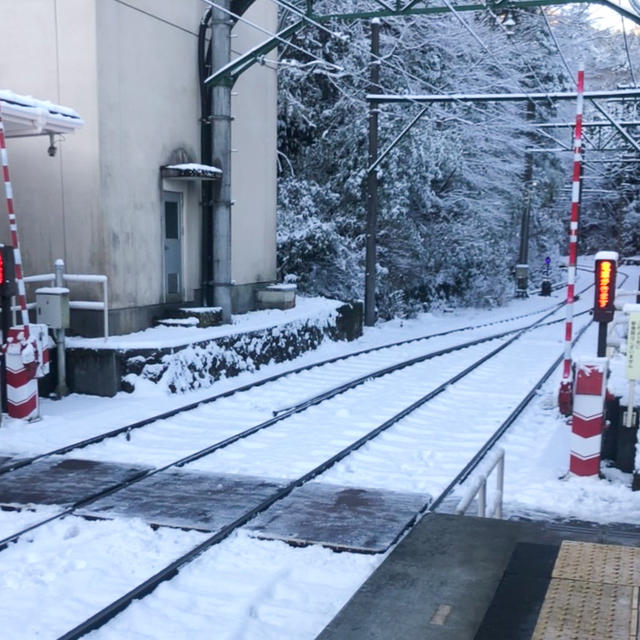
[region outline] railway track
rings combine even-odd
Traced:
[[[15,456],[6,451],[7,461],[0,464],[0,476],[24,467],[43,459],[59,455],[64,455],[104,441],[124,435],[128,440],[135,431],[219,401],[263,387],[287,378],[326,368],[331,365],[339,365],[342,370],[346,372],[345,382],[349,382],[349,376],[355,377],[359,371],[365,370],[375,372],[374,368],[380,364],[379,354],[388,354],[382,358],[401,365],[406,359],[406,354],[417,346],[439,338],[451,337],[451,347],[461,344],[454,339],[457,335],[491,328],[503,324],[512,324],[533,316],[546,317],[561,307],[564,303],[560,303],[543,310],[519,315],[498,321],[462,327],[365,349],[288,370],[229,390],[126,425],[121,426],[45,452],[30,456]],[[344,362],[358,360],[363,363],[351,370],[344,370]],[[363,360],[363,356],[369,356],[369,360]]]
[[[444,361],[454,349],[448,349],[411,359],[411,376],[416,377],[416,367],[439,358],[438,364],[443,373],[442,380],[428,393],[407,404],[405,397],[398,403],[408,405],[371,429],[367,428],[359,437],[329,456],[321,452],[322,462],[304,473],[289,477],[282,487],[227,524],[187,553],[91,618],[61,637],[66,638],[80,637],[92,629],[97,628],[125,608],[131,601],[149,593],[160,583],[173,577],[179,569],[250,521],[254,516],[287,497],[293,492],[327,471],[368,443],[408,416],[418,411],[424,405],[446,391],[450,391],[453,385],[475,371],[483,364],[494,360],[524,335],[522,330],[509,337],[504,332],[499,337],[493,336],[491,340],[502,340],[498,347],[490,349],[486,348],[487,338],[472,341],[463,347],[459,345],[454,350],[469,352],[469,364],[453,375],[446,375]],[[330,393],[325,392],[286,408],[268,420],[270,426],[281,424],[284,420],[346,390],[344,382],[337,391]],[[172,464],[181,466],[198,461],[212,460],[214,467],[219,467],[221,459],[210,455],[239,440],[234,434],[233,441],[225,444],[219,442],[202,455],[193,454]],[[135,484],[128,481],[121,486],[110,488],[107,493],[87,497],[56,516],[68,515],[92,501]],[[52,519],[48,519],[2,541],[5,545],[27,532],[43,525]],[[134,482],[139,482],[168,468],[143,472]],[[358,378],[357,386],[362,386],[365,381],[377,377],[367,373]],[[391,367],[397,376],[409,364],[403,362],[403,366]],[[250,429],[252,436],[267,427],[257,425]],[[416,514],[428,507],[430,499],[426,498],[422,507]],[[545,319],[541,318],[533,324],[542,325]],[[300,432],[300,426],[294,426],[290,429]],[[484,350],[479,357],[474,351]],[[391,376],[392,372],[386,371],[385,376]],[[396,382],[396,387],[405,384]],[[426,369],[421,373],[426,376]]]
[[[482,349],[485,344],[511,336],[505,344],[510,344],[528,329],[516,329],[487,336],[416,356],[358,376],[277,411],[274,415],[247,428],[238,427],[248,420],[247,411],[242,412],[240,419],[225,424],[219,433],[222,437],[211,445],[212,429],[205,429],[198,434],[200,441],[208,443],[194,453],[192,448],[197,439],[195,433],[184,436],[186,423],[168,425],[171,432],[178,433],[185,442],[182,447],[190,452],[178,458],[174,457],[178,444],[165,433],[158,434],[148,432],[144,436],[137,436],[134,447],[128,438],[111,445],[110,450],[94,445],[93,449],[83,442],[84,459],[92,459],[92,455],[124,463],[145,463],[149,465],[134,471],[124,479],[109,485],[109,479],[89,493],[75,500],[61,511],[0,540],[0,549],[29,532],[55,520],[71,514],[117,492],[174,468],[193,467],[197,461],[210,457],[218,451],[281,423],[291,417],[359,386],[418,365],[429,366],[431,361],[463,350]],[[43,466],[44,459],[49,458],[53,467],[69,459],[55,452],[7,466],[4,472],[5,480],[0,479],[0,497],[3,490],[22,483],[34,484],[33,475],[21,471],[37,462],[45,471],[51,467]],[[148,453],[150,446],[144,439],[169,441],[165,454],[170,460],[157,464],[157,452],[153,451],[150,459],[145,459],[142,449]],[[454,377],[438,386],[436,395],[458,378]],[[557,310],[552,310],[534,322],[532,326],[540,324]],[[409,382],[416,374],[414,369],[404,375]],[[502,351],[504,344],[489,353]],[[182,411],[185,417],[189,418],[189,412]],[[473,363],[472,369],[480,365]],[[89,468],[88,473],[96,473]]]

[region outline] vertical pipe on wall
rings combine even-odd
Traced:
[[[205,80],[211,73],[211,42],[210,33],[212,8],[205,10],[199,29],[198,38],[198,68],[201,104],[201,163],[205,165],[212,165],[212,155],[211,151],[212,137],[210,116],[211,112],[211,88],[205,84]],[[213,240],[212,229],[212,186],[210,180],[204,180],[201,187],[202,211],[201,254],[201,304],[208,305],[213,304],[212,281]]]
[[[226,78],[212,88],[212,104],[211,115],[213,164],[222,169],[222,177],[213,190],[213,303],[222,308],[222,321],[228,323],[231,319],[231,133],[231,78]],[[230,62],[230,41],[232,22],[228,16],[222,9],[229,11],[229,0],[220,0],[220,9],[214,7],[212,11],[211,44],[212,58],[211,62],[214,72]]]

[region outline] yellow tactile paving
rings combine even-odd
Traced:
[[[619,546],[565,541],[561,546],[533,635],[531,640],[638,640],[638,609],[640,578],[640,549]]]
[[[601,544],[564,541],[561,546],[554,567],[552,577],[603,583],[633,586],[640,586],[640,548]]]

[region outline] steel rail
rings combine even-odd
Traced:
[[[27,466],[39,460],[57,455],[62,455],[103,441],[144,427],[155,422],[171,418],[181,413],[193,410],[203,405],[274,382],[284,377],[370,353],[465,331],[470,331],[495,325],[510,322],[549,311],[549,308],[523,314],[497,321],[463,327],[368,348],[307,365],[288,370],[229,390],[132,423],[50,451],[27,458],[19,459],[0,468],[0,476]],[[556,311],[566,303],[563,301],[551,307],[551,311]]]
[[[123,481],[84,497],[54,514],[0,540],[0,552],[9,544],[16,541],[25,534],[56,520],[72,514],[77,510],[144,480],[175,467],[182,467],[274,425],[290,417],[369,381],[434,358],[458,351],[473,346],[508,336],[515,333],[519,335],[538,324],[558,310],[554,309],[524,329],[516,329],[471,341],[418,356],[363,375],[304,400],[278,413],[269,419],[217,442],[189,455],[162,466],[142,471]]]
[[[435,511],[451,492],[459,485],[465,482],[497,442],[522,413],[536,395],[538,391],[551,376],[564,359],[562,354],[556,360],[507,418],[481,448],[438,497],[427,507],[427,511]],[[572,343],[573,347],[592,324],[587,323],[578,333]],[[629,274],[622,274],[625,278],[619,283],[618,288],[624,284],[629,277]]]
[[[416,410],[505,349],[529,331],[542,325],[542,321],[556,310],[528,326],[516,331],[514,336],[455,375],[389,419],[322,463],[278,490],[255,507],[249,510],[192,549],[116,600],[60,637],[59,640],[75,640],[103,626],[135,600],[140,599],[151,593],[160,584],[176,576],[181,568],[194,560],[211,547],[221,542],[239,528],[243,526],[256,516],[287,496],[295,489],[309,482]]]

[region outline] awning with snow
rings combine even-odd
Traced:
[[[195,163],[186,163],[182,164],[165,165],[160,167],[161,175],[164,178],[188,180],[217,180],[221,178],[222,172],[219,168],[207,165]]]
[[[39,100],[32,97],[19,95],[7,90],[0,90],[0,108],[6,137],[19,137],[39,135],[62,134],[71,133],[85,124],[80,117],[75,110],[49,101]]]

